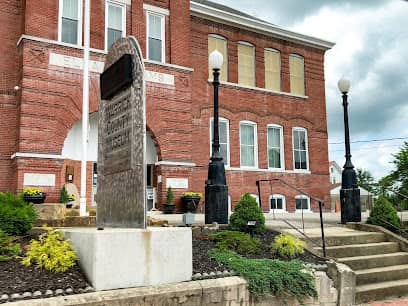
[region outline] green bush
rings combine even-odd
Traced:
[[[248,234],[240,232],[234,231],[222,231],[214,234],[210,235],[210,238],[216,242],[216,247],[220,249],[228,249],[236,252],[244,256],[254,254],[258,254],[262,251],[262,246],[261,242],[257,239],[253,238]]]
[[[259,206],[254,198],[248,193],[245,193],[241,198],[235,207],[234,213],[230,217],[230,229],[234,231],[249,232],[248,224],[247,226],[248,221],[256,221],[256,225],[253,231],[256,234],[262,234],[265,230],[265,218]]]
[[[36,212],[34,208],[31,204],[26,204],[21,197],[19,197],[11,193],[0,193],[0,229],[10,235],[23,235],[29,231],[34,223],[36,219]]]
[[[0,228],[0,262],[5,261],[7,261],[21,254],[21,250],[20,245],[13,242],[13,238],[9,236],[3,231]]]
[[[219,262],[227,266],[248,281],[249,290],[252,296],[257,297],[267,296],[273,294],[284,298],[290,295],[296,297],[298,301],[302,304],[304,299],[309,296],[315,298],[318,296],[314,284],[314,278],[311,272],[300,261],[294,260],[286,262],[277,260],[267,259],[248,259],[228,250],[213,249],[209,251],[209,256]]]
[[[272,251],[278,254],[282,257],[291,258],[293,258],[300,254],[303,254],[306,246],[306,243],[297,238],[287,234],[282,234],[275,237],[274,242],[272,245]]]
[[[379,197],[375,203],[371,211],[368,220],[367,218],[367,223],[384,227],[392,231],[395,231],[400,228],[401,224],[396,210],[390,202],[384,197]]]
[[[60,197],[59,199],[60,203],[66,203],[70,201],[69,199],[69,195],[65,187],[66,186],[63,186],[60,191]]]
[[[172,187],[168,187],[166,197],[166,204],[173,204],[174,194],[171,188]]]
[[[77,257],[73,248],[70,243],[66,240],[61,232],[57,232],[51,228],[47,228],[47,232],[40,235],[38,240],[32,240],[26,253],[26,257],[22,261],[22,265],[29,266],[32,264],[36,264],[40,268],[44,268],[47,270],[57,272],[64,272],[75,265],[77,260]]]

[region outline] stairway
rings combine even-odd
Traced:
[[[328,257],[334,258],[339,262],[346,264],[356,273],[356,303],[361,303],[369,301],[380,300],[391,296],[408,295],[408,252],[401,252],[398,242],[388,242],[384,233],[357,231],[346,228],[339,228],[338,232],[332,231],[330,235],[326,237],[326,253]],[[314,248],[320,253],[322,252],[321,248]]]

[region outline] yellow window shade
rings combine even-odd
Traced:
[[[280,85],[281,87],[280,70],[280,54],[278,51],[270,50],[265,50],[264,52],[265,70],[265,88],[268,89],[276,91],[280,91],[281,90]]]
[[[294,55],[290,55],[289,57],[290,75],[290,87],[291,93],[301,95],[305,95],[304,73],[304,60],[302,57]]]
[[[238,44],[238,83],[244,85],[251,86],[255,86],[255,60],[254,47],[242,44]]]
[[[220,71],[220,80],[223,81],[227,81],[228,58],[227,55],[227,40],[222,38],[220,38],[213,36],[208,36],[208,57],[214,50],[218,50],[223,56],[223,64]],[[213,78],[213,73],[209,66],[209,79],[212,80]]]

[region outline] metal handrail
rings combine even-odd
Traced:
[[[277,178],[273,179],[266,180],[266,179],[257,180],[256,183],[258,191],[258,195],[259,203],[260,207],[262,205],[260,187],[260,182],[267,182],[278,181],[295,190],[303,195],[309,196],[308,197],[312,200],[316,200],[319,204],[319,212],[321,229],[321,233],[322,245],[321,245],[323,252],[323,256],[326,257],[326,248],[324,230],[324,226],[322,210],[322,206],[324,206],[324,201],[316,197],[312,196],[300,189],[292,185],[281,179]],[[312,241],[311,238],[310,238],[306,235],[304,226],[303,205],[302,208],[302,223],[303,233],[297,228],[296,227],[285,220],[282,220],[294,229],[300,233],[310,241]],[[273,212],[274,214],[274,209]]]
[[[408,237],[407,233],[401,230],[402,229],[389,222],[384,219],[383,219],[379,217],[378,219],[382,222],[390,226],[399,232],[400,236],[404,238],[408,239]]]

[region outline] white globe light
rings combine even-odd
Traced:
[[[350,81],[344,78],[341,78],[338,82],[338,87],[341,93],[348,93],[348,92],[350,88]]]
[[[219,51],[215,50],[210,54],[209,59],[210,68],[213,69],[221,69],[223,62],[223,56]]]

